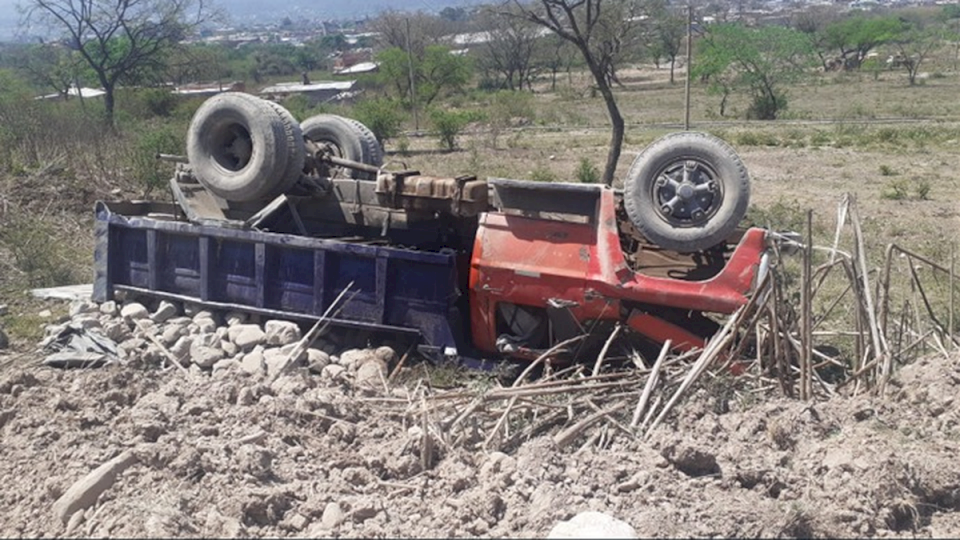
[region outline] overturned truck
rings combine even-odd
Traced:
[[[418,171],[385,169],[383,151],[372,133],[357,121],[333,115],[319,115],[298,124],[283,107],[244,93],[224,93],[203,103],[190,124],[186,157],[165,156],[179,162],[170,186],[175,202],[97,202],[94,301],[107,301],[118,291],[297,320],[317,320],[349,286],[349,300],[328,316],[330,324],[406,336],[430,359],[534,358],[549,350],[560,361],[594,353],[614,324],[625,326],[619,337],[640,350],[652,350],[669,339],[678,351],[702,346],[718,326],[708,314],[729,314],[745,303],[769,267],[773,236],[760,229],[738,229],[748,204],[750,180],[736,152],[720,140],[702,133],[675,133],[653,143],[635,159],[622,191],[599,185],[549,183],[493,178],[425,176]]]

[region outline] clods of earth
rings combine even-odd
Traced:
[[[425,463],[421,450],[424,436],[416,418],[382,406],[384,400],[410,397],[410,383],[388,380],[399,360],[396,349],[385,346],[345,350],[329,335],[301,354],[294,354],[304,329],[285,321],[258,321],[240,314],[221,314],[169,303],[155,305],[76,302],[69,321],[48,328],[48,346],[69,327],[77,336],[89,331],[116,344],[117,354],[98,369],[58,369],[43,364],[43,351],[31,361],[8,364],[0,373],[0,530],[1,536],[222,537],[571,537],[589,535],[656,537],[944,537],[960,535],[960,401],[960,356],[933,355],[901,368],[882,395],[861,395],[807,403],[775,397],[747,396],[719,409],[708,387],[693,393],[649,439],[620,437],[602,450],[590,445],[556,448],[549,432],[506,452],[444,448]]]

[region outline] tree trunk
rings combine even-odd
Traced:
[[[610,146],[602,179],[605,185],[609,186],[613,184],[614,177],[621,151],[624,133],[624,121],[609,83],[601,70],[592,57],[588,57],[588,64],[595,78],[600,93],[604,100],[611,123],[612,128]]]
[[[112,128],[114,124],[114,113],[115,105],[114,84],[105,84],[104,89],[105,123]]]
[[[670,65],[670,83],[671,85],[675,83],[675,58],[671,58]]]

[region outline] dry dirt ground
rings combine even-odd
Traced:
[[[731,410],[718,415],[717,396],[701,388],[647,442],[620,436],[609,449],[573,445],[559,451],[547,433],[506,454],[439,449],[428,469],[422,470],[416,421],[381,405],[385,391],[358,388],[348,377],[325,378],[301,369],[270,383],[234,369],[214,374],[122,366],[66,371],[20,365],[3,370],[0,387],[0,536],[145,537],[187,536],[314,537],[543,537],[556,522],[585,510],[598,510],[628,522],[641,537],[889,537],[955,537],[960,531],[960,401],[960,357],[929,357],[903,368],[882,397],[863,395],[810,403],[773,398],[731,402]],[[137,459],[92,505],[65,524],[55,516],[52,505],[73,484],[95,468],[127,450]],[[391,394],[406,396],[407,390],[395,386]]]

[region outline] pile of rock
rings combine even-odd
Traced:
[[[391,365],[398,361],[394,348],[340,349],[332,338],[319,339],[309,347],[302,347],[303,331],[297,323],[285,320],[261,320],[257,316],[239,312],[218,313],[190,303],[181,305],[173,302],[130,301],[122,304],[112,300],[99,304],[88,301],[75,301],[70,306],[68,320],[46,327],[46,345],[67,326],[107,338],[117,344],[117,362],[163,367],[175,362],[187,368],[217,375],[220,371],[236,371],[271,378],[287,367],[304,367],[326,378],[353,378],[359,383],[381,387]]]

